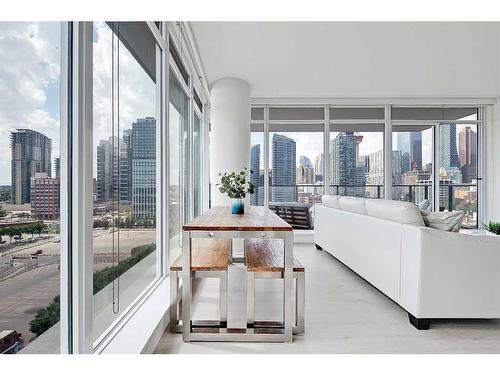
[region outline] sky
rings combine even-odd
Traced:
[[[11,163],[10,130],[18,128],[26,128],[38,131],[52,139],[52,158],[58,157],[60,145],[59,124],[60,44],[60,26],[59,22],[45,23],[26,23],[0,22],[0,29],[0,185],[11,185]]]
[[[18,128],[26,128],[38,131],[52,139],[52,162],[60,153],[60,102],[60,22],[27,23],[10,22],[0,22],[0,185],[11,185],[11,163],[10,130]],[[120,137],[125,129],[131,128],[133,121],[140,117],[151,116],[156,117],[156,93],[155,84],[144,71],[121,42],[119,51],[120,61]],[[94,25],[94,59],[93,63],[94,107],[94,161],[96,154],[96,148],[100,139],[107,139],[111,134],[111,31],[105,23],[97,21]]]

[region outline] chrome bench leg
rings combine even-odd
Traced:
[[[255,274],[252,272],[247,272],[247,328],[253,328],[254,326],[255,303]]]
[[[298,334],[305,334],[305,272],[298,272],[296,279],[296,322]]]
[[[171,271],[170,274],[170,328],[172,332],[176,332],[179,318],[179,311],[178,311],[180,299],[179,298],[179,279],[177,271]]]
[[[220,279],[219,305],[220,317],[220,324],[221,328],[227,328],[227,318],[228,296],[228,272],[226,271],[221,274]]]

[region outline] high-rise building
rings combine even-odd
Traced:
[[[115,137],[111,137],[106,140],[100,140],[97,150],[97,173],[96,196],[97,201],[101,202],[113,200],[127,201],[131,201],[131,130],[125,130],[122,139]]]
[[[120,196],[122,200],[132,201],[132,133],[132,129],[128,129],[123,132],[123,139],[120,143],[120,148],[119,152],[120,156],[119,161],[120,177],[119,175],[120,191]]]
[[[250,169],[252,172],[250,176],[250,182],[255,186],[255,190],[254,194],[250,196],[251,205],[263,205],[263,173],[261,176],[260,169],[260,163],[261,165],[260,156],[260,144],[256,144],[251,147],[250,162]]]
[[[301,155],[299,159],[299,165],[302,166],[311,167],[312,169],[312,164],[309,158],[303,155]]]
[[[51,177],[51,139],[41,133],[28,129],[18,129],[11,132],[11,150],[12,154],[11,165],[11,177],[12,181],[11,185],[12,191],[11,196],[14,204],[20,204],[29,203],[31,198],[31,179],[37,173],[46,173],[48,177]]]
[[[300,165],[297,168],[296,174],[297,178],[297,184],[314,184],[314,170],[312,166]]]
[[[55,158],[54,161],[55,177],[60,177],[60,158],[58,157],[59,158]]]
[[[137,119],[132,125],[132,148],[131,146],[132,156],[132,217],[136,220],[143,220],[154,221],[156,217],[156,122],[155,118],[149,117]]]
[[[439,146],[440,160],[441,166],[448,170],[455,168],[460,168],[460,164],[457,149],[456,128],[456,124],[444,124],[440,126],[440,142]]]
[[[299,161],[299,165],[296,170],[297,184],[314,184],[314,169],[310,160],[310,159],[303,155],[301,155]]]
[[[60,181],[59,177],[52,178],[47,175],[47,173],[36,173],[34,177],[31,178],[31,213],[41,219],[46,220],[54,220],[60,217]]]
[[[374,186],[384,186],[384,150],[380,150],[365,156],[366,160],[365,164],[366,168],[366,184]],[[402,154],[400,150],[392,150],[392,175],[393,185],[400,185],[402,181],[402,174],[401,169],[402,165],[401,160],[401,154]]]
[[[402,153],[402,173],[413,170],[422,170],[422,136],[421,132],[398,132],[397,141],[397,147]]]
[[[465,183],[470,183],[473,179],[477,178],[477,133],[472,130],[470,126],[467,126],[459,132],[459,158],[461,166],[462,180]]]
[[[324,154],[322,153],[315,158],[314,166],[314,170],[315,174],[314,182],[323,182],[324,158]]]
[[[349,186],[363,186],[365,183],[365,173],[360,170],[365,170],[365,164],[361,165],[359,159],[359,143],[361,143],[363,136],[356,135],[351,131],[338,133],[336,137],[330,141],[330,163],[332,171],[332,184],[342,187]]]
[[[277,134],[273,134],[272,145],[272,178],[271,201],[280,202],[295,202],[297,199],[297,195],[295,187],[296,181],[296,142],[292,139],[283,135]]]
[[[410,132],[410,164],[411,170],[422,170],[422,132]]]
[[[117,142],[110,138],[109,139],[100,141],[97,147],[97,158],[96,162],[97,166],[96,193],[96,200],[99,202],[103,202],[111,200],[114,198],[114,175],[117,175],[118,170],[114,168],[115,164],[113,159],[116,157],[113,151],[113,145]]]

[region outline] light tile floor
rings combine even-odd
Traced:
[[[280,353],[500,353],[500,320],[439,320],[431,322],[431,330],[419,331],[409,324],[407,314],[402,308],[324,251],[318,251],[311,245],[294,245],[294,255],[306,266],[306,335],[294,337],[293,344],[269,343],[183,343],[182,335],[165,332],[154,353],[247,353],[251,354]],[[228,324],[232,327],[245,325],[246,280],[243,265],[231,266],[229,278],[230,286]],[[281,285],[280,280],[257,280],[257,306],[256,319],[278,319],[281,313]],[[218,291],[217,280],[204,280],[198,283],[194,319],[216,319]]]

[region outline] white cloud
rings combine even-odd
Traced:
[[[51,114],[47,105],[48,101],[47,92],[49,85],[59,86],[59,56],[60,52],[59,23],[18,23],[2,22],[0,26],[0,171],[0,184],[11,184],[11,163],[10,130],[17,128],[29,128],[40,132],[51,138],[53,143],[52,157],[59,157],[59,112],[57,106]],[[57,102],[59,98],[51,98]]]

